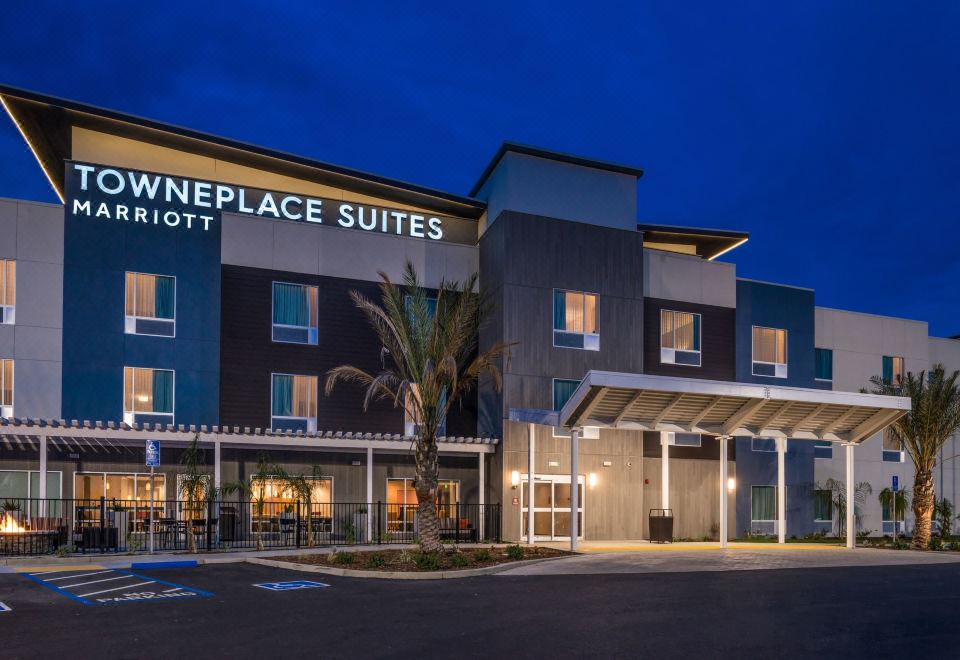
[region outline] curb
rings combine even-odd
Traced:
[[[433,572],[370,571],[329,567],[260,558],[245,558],[246,563],[261,565],[277,568],[345,577],[392,580],[428,580],[461,579],[484,575],[500,573],[521,566],[528,566],[544,562],[568,558],[568,555],[510,562],[502,564],[480,568]]]

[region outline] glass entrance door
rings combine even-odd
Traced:
[[[570,540],[571,489],[569,475],[534,475],[533,502],[534,540]],[[521,539],[527,540],[529,506],[527,492],[528,476],[522,474],[520,487],[521,491]],[[584,476],[578,476],[578,538],[583,538],[584,486]]]

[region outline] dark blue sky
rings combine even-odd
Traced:
[[[197,9],[202,3],[163,2],[158,13],[128,2],[95,11],[92,3],[17,3],[5,8],[0,34],[0,81],[464,194],[503,139],[641,166],[647,171],[639,186],[640,221],[748,230],[752,240],[729,255],[741,276],[814,287],[818,304],[930,321],[931,335],[960,334],[960,199],[960,2],[830,2],[668,2],[523,5],[516,3],[388,3],[372,9],[345,2],[346,8],[264,9],[242,2],[224,3],[209,11]],[[0,120],[0,196],[52,200],[56,199],[10,121]]]

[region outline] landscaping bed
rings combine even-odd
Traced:
[[[271,558],[277,561],[342,569],[381,572],[422,572],[451,571],[489,567],[503,564],[564,556],[572,553],[550,548],[513,545],[504,547],[474,548],[465,548],[434,553],[427,553],[410,549],[393,549],[354,551],[340,551],[333,553],[286,556]]]

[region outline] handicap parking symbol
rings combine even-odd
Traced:
[[[12,611],[12,608],[8,606],[4,603],[0,601],[0,613]]]
[[[273,591],[282,591],[315,588],[323,588],[331,586],[325,583],[303,580],[292,581],[268,583],[254,584],[253,586],[266,589]]]

